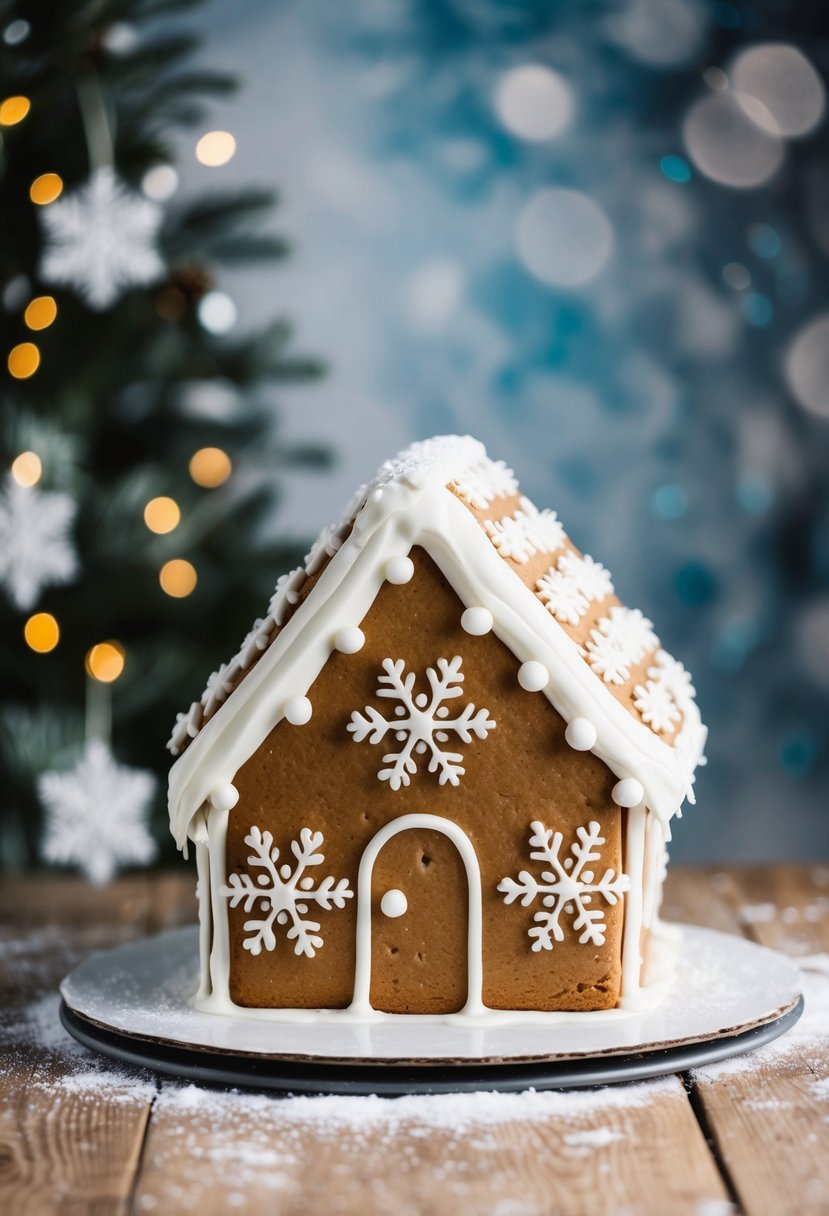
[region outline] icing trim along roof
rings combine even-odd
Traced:
[[[169,747],[180,756],[170,773],[170,824],[180,848],[193,833],[193,820],[215,789],[228,783],[297,699],[304,699],[344,631],[359,627],[385,580],[404,581],[407,552],[417,544],[434,560],[465,606],[491,614],[493,631],[523,665],[543,666],[550,675],[542,691],[568,723],[589,725],[590,748],[618,777],[642,784],[645,803],[665,825],[691,792],[694,769],[701,760],[705,737],[687,672],[661,648],[648,620],[616,599],[607,570],[575,550],[552,511],[540,511],[519,492],[511,469],[488,458],[482,444],[470,437],[448,436],[416,443],[389,462],[352,497],[341,522],[323,530],[302,567],[280,578],[265,617],[255,622],[236,656],[211,677],[202,699],[178,717]]]

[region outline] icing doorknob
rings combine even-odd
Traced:
[[[396,918],[403,915],[407,910],[407,898],[403,891],[396,889],[390,889],[384,893],[381,899],[380,906],[382,913],[389,918]]]

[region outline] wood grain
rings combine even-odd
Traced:
[[[695,1092],[717,1153],[745,1211],[752,1216],[824,1216],[829,1209],[829,1056],[826,1037],[828,1027],[823,1025],[821,1042],[800,1027],[756,1056],[700,1071],[694,1077]],[[742,929],[760,943],[801,957],[829,951],[829,871],[826,867],[778,866],[731,868],[719,891],[732,905]]]
[[[192,874],[185,871],[129,878],[99,892],[55,876],[13,879],[0,890],[0,1031],[3,1045],[0,1072],[0,1211],[12,1213],[199,1213],[340,1214],[409,1213],[591,1216],[600,1212],[726,1216],[733,1197],[747,1216],[816,1216],[829,1211],[829,1054],[826,1043],[795,1036],[766,1051],[768,1059],[700,1072],[692,1079],[692,1103],[678,1078],[650,1084],[648,1102],[631,1090],[613,1091],[609,1101],[589,1093],[537,1095],[531,1118],[516,1107],[515,1118],[504,1119],[499,1098],[473,1124],[451,1116],[451,1097],[441,1107],[358,1099],[321,1106],[248,1093],[214,1100],[213,1091],[165,1083],[159,1093],[150,1075],[120,1071],[79,1048],[62,1049],[54,1024],[55,984],[86,951],[185,922],[194,916]],[[829,954],[829,866],[672,869],[663,908],[666,917],[738,933],[800,957]],[[45,1038],[32,1033],[31,1018],[51,1017]]]
[[[136,1201],[137,1210],[195,1212],[208,1216],[243,1207],[245,1211],[291,1216],[320,1211],[335,1216],[431,1213],[476,1216],[488,1213],[576,1216],[602,1211],[665,1215],[727,1210],[727,1194],[678,1078],[670,1078],[626,1091],[629,1105],[613,1104],[593,1093],[534,1095],[535,1117],[488,1119],[495,1101],[510,1110],[510,1096],[482,1097],[480,1121],[467,1123],[469,1104],[459,1116],[454,1096],[420,1099],[421,1119],[412,1114],[412,1102],[366,1098],[278,1101],[240,1095],[208,1106],[193,1092],[165,1087],[151,1121]]]

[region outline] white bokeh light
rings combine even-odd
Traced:
[[[706,24],[704,12],[694,0],[630,0],[625,6],[620,6],[621,11],[607,18],[607,27],[611,37],[635,58],[644,63],[658,67],[675,66],[689,61],[697,52]]]
[[[237,307],[231,298],[223,292],[217,291],[211,291],[206,294],[198,305],[198,317],[203,328],[214,334],[223,334],[232,330],[236,322],[238,314]]]
[[[685,117],[682,130],[684,145],[689,156],[698,170],[716,183],[737,188],[752,188],[767,182],[779,168],[783,157],[783,145],[781,139],[758,126],[755,115],[761,111],[762,103],[752,98],[740,104],[733,93],[708,93],[693,104]],[[745,105],[752,110],[752,117],[747,116]]]
[[[562,188],[550,188],[538,191],[525,206],[518,220],[516,236],[519,257],[530,272],[546,283],[559,287],[581,286],[594,278],[606,263],[613,248],[613,232],[607,217],[593,199],[578,191]]]
[[[823,116],[825,105],[825,91],[820,78],[809,60],[794,46],[777,42],[752,47],[740,53],[731,68],[731,79],[738,101],[752,120],[768,133],[788,137],[803,135],[812,130]],[[762,104],[758,110],[746,104],[749,97]]]
[[[531,141],[544,141],[554,138],[570,124],[574,109],[572,92],[568,83],[559,73],[545,66],[528,64],[511,69],[503,75],[496,92],[495,106],[499,119],[505,128],[518,137]]]
[[[786,378],[791,391],[800,404],[809,411],[829,420],[829,313],[825,313],[810,322],[801,329],[788,349],[785,361]]]
[[[163,201],[169,198],[176,192],[179,182],[178,174],[171,165],[159,164],[147,171],[141,181],[141,189],[146,196],[157,201]]]
[[[416,326],[423,329],[432,329],[442,324],[456,309],[463,291],[463,272],[456,262],[435,258],[427,262],[414,271],[409,281],[407,295],[410,314]]]

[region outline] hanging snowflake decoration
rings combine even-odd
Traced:
[[[548,829],[539,820],[531,823],[531,860],[544,862],[549,868],[541,872],[540,880],[526,870],[519,871],[518,881],[508,877],[499,882],[497,889],[504,894],[505,903],[512,904],[517,898],[525,908],[539,898],[546,910],[536,912],[533,918],[535,925],[527,931],[533,941],[531,949],[536,952],[553,949],[553,942],[562,942],[566,935],[560,920],[563,914],[573,917],[572,931],[580,934],[578,942],[604,945],[606,925],[604,908],[593,906],[597,897],[612,907],[630,887],[629,877],[608,867],[599,879],[591,866],[602,858],[598,847],[606,843],[597,821],[576,828],[577,841],[570,846],[571,857],[561,857],[562,833]]]
[[[147,828],[147,812],[157,783],[151,773],[118,765],[106,743],[94,739],[88,741],[75,767],[68,771],[43,773],[37,781],[38,795],[46,813],[46,825],[42,851],[44,859],[50,863],[74,866],[80,869],[92,883],[99,885],[110,881],[118,869],[129,864],[147,864],[156,856],[157,847]]]
[[[416,678],[413,672],[405,674],[405,661],[386,659],[382,663],[384,674],[378,677],[377,696],[398,701],[393,717],[387,721],[374,707],[366,706],[363,712],[354,711],[347,729],[357,742],[380,743],[388,733],[403,746],[397,751],[391,751],[381,758],[385,767],[378,771],[379,780],[388,781],[392,791],[410,785],[412,776],[418,771],[415,755],[430,754],[428,772],[439,774],[439,784],[458,785],[465,772],[462,753],[443,750],[453,732],[463,743],[470,743],[473,736],[483,740],[496,724],[485,709],[476,710],[474,704],[468,703],[456,717],[450,717],[450,707],[444,703],[462,696],[462,657],[456,656],[451,660],[437,659],[437,669],[429,667],[426,673],[431,693],[414,693]]]
[[[601,620],[596,628],[590,631],[590,637],[586,645],[587,657],[594,672],[606,682],[621,685],[630,679],[630,668],[644,658],[645,654],[659,643],[650,623],[638,609],[630,609],[617,605],[611,607],[609,615]]]
[[[40,211],[46,243],[38,274],[44,282],[67,286],[75,290],[91,308],[101,311],[115,303],[125,290],[154,282],[164,274],[165,267],[157,248],[157,240],[163,217],[162,209],[155,203],[127,188],[109,167],[96,170],[85,185]]]
[[[330,876],[317,883],[305,870],[323,863],[324,855],[317,851],[323,843],[323,833],[301,828],[299,840],[290,842],[295,863],[278,865],[280,850],[274,845],[272,833],[253,826],[244,841],[253,850],[246,862],[256,873],[231,874],[226,885],[221,888],[221,894],[229,899],[231,909],[242,903],[245,914],[258,910],[262,918],[246,920],[243,927],[248,936],[243,941],[243,947],[256,957],[262,950],[273,951],[276,946],[275,924],[282,926],[290,923],[286,938],[294,943],[294,954],[313,958],[324,943],[319,933],[320,923],[309,918],[310,904],[316,904],[318,908],[327,911],[333,907],[342,908],[353,895],[347,879],[336,880]]]
[[[12,602],[23,611],[30,609],[37,601],[44,586],[68,583],[76,575],[79,564],[68,533],[76,515],[76,504],[69,494],[42,491],[34,487],[23,488],[10,477],[0,498],[0,580]]]

